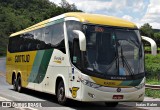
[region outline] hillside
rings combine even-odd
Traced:
[[[10,34],[23,29],[32,25],[39,22],[44,20],[61,14],[67,12],[80,11],[82,10],[77,10],[76,6],[74,4],[70,4],[64,0],[61,1],[61,5],[59,6],[53,3],[48,0],[0,0],[0,56],[1,56],[6,54],[6,49],[8,41],[8,37]]]

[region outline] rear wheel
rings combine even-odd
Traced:
[[[20,75],[17,79],[17,90],[18,92],[22,92],[22,88],[23,90],[22,86],[21,77]]]
[[[59,81],[61,82],[58,84],[57,92],[56,96],[57,94],[57,99],[59,104],[64,105],[66,104],[67,100],[67,98],[65,96],[65,89],[63,81]]]
[[[118,104],[118,102],[105,102],[105,105],[108,107],[116,107]]]
[[[13,85],[13,88],[16,92],[17,90],[17,85],[16,80],[16,76],[14,74],[12,82],[13,81],[12,83]]]

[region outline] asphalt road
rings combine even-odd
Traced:
[[[6,58],[4,57],[2,58],[0,58],[0,72],[1,72],[5,73],[6,69],[6,65],[5,67],[6,63]]]
[[[150,108],[143,108],[129,107],[128,108],[127,103],[120,103],[117,107],[113,108],[109,108],[104,105],[105,104],[101,102],[91,103],[84,103],[77,101],[70,100],[70,103],[66,106],[62,106],[57,103],[56,98],[54,95],[52,95],[35,91],[27,89],[23,90],[25,91],[21,93],[19,93],[13,90],[11,85],[7,84],[5,80],[5,58],[0,58],[0,92],[0,101],[34,101],[38,102],[41,101],[45,101],[47,107],[37,108],[9,108],[15,110],[13,109],[28,110],[46,110],[44,109],[51,110],[85,110],[100,110],[98,109],[104,110],[108,109],[117,110],[142,110],[146,109],[148,110]],[[8,108],[4,108],[0,107],[0,110],[8,110]],[[53,107],[48,107],[51,106]]]

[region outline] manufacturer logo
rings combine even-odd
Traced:
[[[54,61],[53,62],[61,64],[64,59],[64,57],[59,57],[55,56],[54,59]]]
[[[77,97],[77,91],[80,89],[77,87],[72,87],[72,90],[70,87],[70,92],[72,93],[72,97],[75,98]]]
[[[117,88],[117,92],[121,92],[121,88]]]

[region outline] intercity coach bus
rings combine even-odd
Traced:
[[[141,37],[138,29],[135,24],[125,20],[109,16],[94,14],[90,14],[78,12],[70,12],[49,19],[32,26],[23,30],[10,35],[7,53],[6,70],[6,81],[10,84],[12,84],[15,90],[21,92],[23,88],[27,88],[56,95],[59,103],[64,104],[70,99],[87,102],[96,101],[101,101],[112,106],[116,106],[120,101],[143,101],[145,92],[144,53]]]

